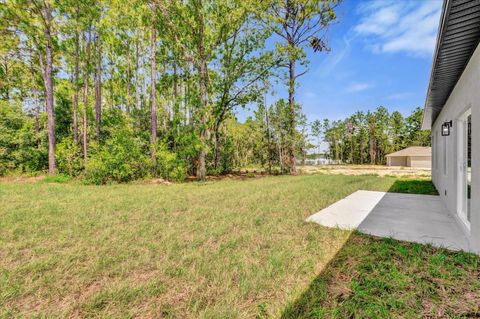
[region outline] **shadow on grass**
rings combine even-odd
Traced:
[[[298,299],[287,307],[280,318],[394,318],[401,317],[412,318],[425,317],[429,318],[448,317],[472,318],[480,316],[480,278],[478,274],[480,258],[472,254],[461,252],[453,252],[424,245],[400,242],[392,239],[384,239],[353,233],[347,242]]]
[[[439,195],[434,185],[430,180],[414,179],[397,179],[393,184],[387,192],[402,193],[416,194],[433,195]]]

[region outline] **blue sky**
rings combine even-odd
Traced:
[[[311,49],[307,49],[310,62],[308,73],[300,78],[296,96],[297,101],[302,104],[304,112],[310,121],[327,118],[332,120],[344,118],[358,110],[372,110],[381,105],[386,106],[391,111],[397,110],[404,114],[408,114],[416,107],[423,106],[427,87],[442,4],[442,0],[375,0],[371,1],[345,0],[337,10],[338,20],[327,30],[326,37],[331,49],[330,53],[313,53]],[[282,85],[276,85],[274,94],[267,97],[268,103],[272,103],[279,98],[286,98],[286,88]],[[242,111],[238,114],[240,119],[244,119],[250,112]]]

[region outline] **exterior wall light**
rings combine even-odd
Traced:
[[[453,125],[452,121],[448,121],[450,122],[444,122],[442,125],[442,136],[450,136],[450,129]]]

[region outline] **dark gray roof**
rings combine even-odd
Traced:
[[[436,46],[427,94],[422,128],[429,129],[434,122],[447,100],[464,70],[470,58],[478,45],[480,38],[480,0],[444,0],[443,9],[441,17]]]

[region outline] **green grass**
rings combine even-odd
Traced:
[[[43,178],[42,182],[47,183],[66,183],[72,180],[72,177],[65,175],[58,175],[54,176],[45,176],[45,178]]]
[[[439,195],[435,187],[430,180],[422,179],[403,179],[403,178],[395,181],[390,188],[389,192],[405,193],[422,194],[435,195]]]
[[[479,311],[473,307],[467,308],[465,299],[456,298],[465,292],[471,300],[479,300],[478,258],[471,255],[371,238],[303,222],[306,217],[357,190],[390,190],[399,180],[390,177],[309,175],[295,177],[277,177],[168,185],[131,185],[87,186],[76,183],[0,183],[0,317],[96,317],[229,318],[338,316],[353,313],[365,318],[382,317],[390,309],[400,316],[409,317],[441,309],[445,296],[453,295],[445,313],[455,313],[456,299],[462,312]],[[336,286],[349,291],[339,298]],[[419,295],[424,298],[422,302],[413,303]],[[405,185],[397,190],[412,190]],[[419,273],[413,271],[421,265]],[[413,281],[406,278],[413,274]]]
[[[309,288],[293,303],[289,305],[283,313],[282,318],[438,318],[476,318],[480,316],[480,288],[479,257],[472,254],[449,251],[419,244],[403,243],[390,239],[380,239],[365,235],[353,234],[332,261],[311,284]]]

